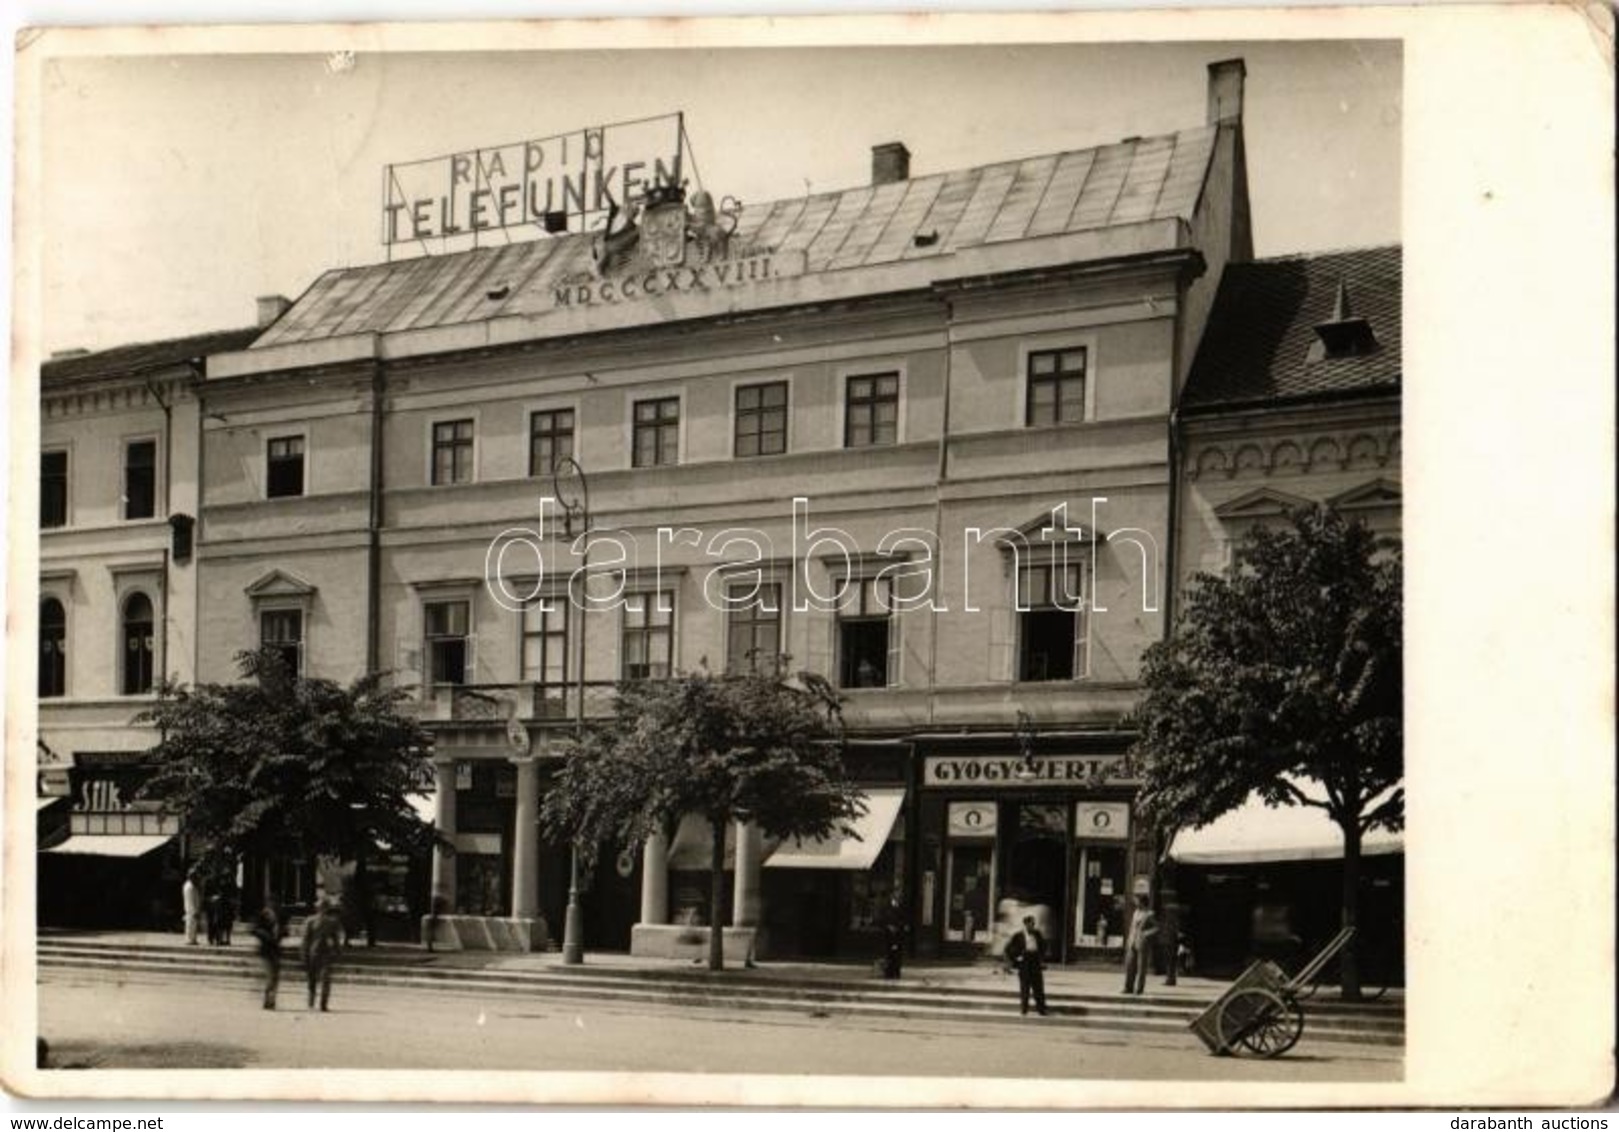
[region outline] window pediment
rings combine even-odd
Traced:
[[[256,601],[268,599],[294,599],[307,600],[315,594],[316,588],[296,576],[279,569],[273,569],[245,588],[246,595],[251,599]]]
[[[1330,505],[1341,511],[1369,510],[1402,506],[1403,494],[1401,486],[1398,482],[1385,478],[1379,478],[1364,484],[1350,489],[1328,500]]]
[[[1258,488],[1215,507],[1214,514],[1222,520],[1234,520],[1278,517],[1295,510],[1314,506],[1314,501],[1270,488]]]

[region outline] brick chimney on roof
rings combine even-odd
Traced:
[[[904,144],[896,141],[872,146],[872,185],[877,186],[908,180],[911,154]]]
[[[277,321],[292,305],[292,301],[282,295],[270,295],[257,297],[257,326],[262,329],[268,327]]]
[[[1217,125],[1228,122],[1240,122],[1243,114],[1244,83],[1246,71],[1244,61],[1240,58],[1208,64],[1208,125]]]

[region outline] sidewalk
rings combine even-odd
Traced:
[[[401,967],[455,970],[578,972],[605,971],[626,975],[772,981],[798,985],[858,984],[903,988],[1017,992],[1016,978],[992,962],[911,961],[898,982],[877,978],[870,961],[761,961],[754,969],[743,968],[742,956],[727,956],[725,971],[715,973],[692,961],[636,957],[620,952],[587,952],[582,966],[565,966],[560,952],[427,951],[418,945],[393,943],[370,948],[360,945],[345,950],[342,961]],[[1044,976],[1048,993],[1089,997],[1110,996],[1125,1000],[1122,970],[1087,966],[1050,966]],[[43,931],[40,938],[71,940],[134,948],[186,948],[179,932]],[[1162,974],[1148,978],[1145,997],[1193,1005],[1213,1002],[1230,984],[1231,980],[1181,976],[1176,986],[1166,986]],[[238,932],[229,949],[197,945],[202,953],[253,953],[253,939]],[[1333,988],[1323,987],[1320,996],[1336,1001]],[[1388,997],[1397,1000],[1403,993],[1395,989]],[[296,949],[296,940],[289,937],[286,945]]]

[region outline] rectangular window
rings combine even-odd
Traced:
[[[674,612],[674,592],[666,590],[631,593],[625,595],[622,650],[624,679],[630,680],[667,678],[671,674]]]
[[[68,454],[66,450],[42,451],[41,458],[40,503],[42,528],[62,527],[67,524],[68,482]]]
[[[574,412],[570,409],[533,412],[530,419],[529,476],[550,476],[559,462],[574,455]]]
[[[140,440],[127,443],[125,454],[125,507],[124,516],[126,520],[148,519],[155,515],[156,503],[156,440]]]
[[[38,694],[40,698],[60,697],[66,694],[66,615],[64,605],[54,598],[45,598],[39,604],[39,624],[40,652],[38,676]]]
[[[439,485],[471,482],[473,475],[474,420],[469,419],[433,423],[432,484]]]
[[[303,616],[301,610],[264,610],[260,616],[260,643],[262,647],[275,649],[289,672],[295,675],[302,675]]]
[[[845,447],[851,448],[894,445],[897,441],[899,375],[895,373],[849,376],[846,388]]]
[[[469,603],[465,601],[430,602],[424,606],[425,633],[425,651],[427,655],[427,675],[431,684],[462,685],[468,682],[469,668]]]
[[[266,497],[273,498],[300,496],[304,494],[304,439],[300,436],[271,438],[267,443],[266,474]]]
[[[542,601],[534,601],[525,606],[522,615],[522,676],[524,680],[560,692],[565,688],[568,677],[568,598],[559,596]]]
[[[764,384],[740,386],[736,389],[736,413],[734,453],[738,458],[785,453],[787,446],[787,423],[788,385],[785,381]]]
[[[896,673],[892,646],[896,639],[891,621],[892,595],[888,579],[850,579],[844,604],[838,615],[837,626],[839,685],[846,688],[886,687],[894,680]]]
[[[1027,566],[1020,571],[1018,583],[1019,617],[1019,657],[1018,680],[1030,682],[1068,680],[1084,674],[1085,647],[1082,579],[1079,565],[1050,565]]]
[[[733,584],[728,587],[727,594],[731,602],[727,609],[727,670],[733,674],[748,673],[776,674],[779,670],[782,639],[781,632],[781,586],[775,582],[754,587],[750,584]],[[743,605],[751,597],[751,603]]]
[[[1085,412],[1087,353],[1085,348],[1065,349],[1033,352],[1028,355],[1026,425],[1033,426],[1078,422],[1084,420]]]
[[[678,464],[679,397],[670,397],[636,402],[634,408],[633,467],[645,467]]]

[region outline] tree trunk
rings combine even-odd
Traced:
[[[711,971],[723,970],[723,922],[725,879],[725,834],[728,821],[713,820],[710,825],[712,830],[710,907],[710,927],[708,967]]]
[[[1341,827],[1344,839],[1342,909],[1342,926],[1356,928],[1358,936],[1361,850],[1362,835],[1355,820]],[[1342,997],[1346,1000],[1359,1000],[1362,995],[1357,958],[1358,942],[1353,936],[1340,953],[1339,962]]]

